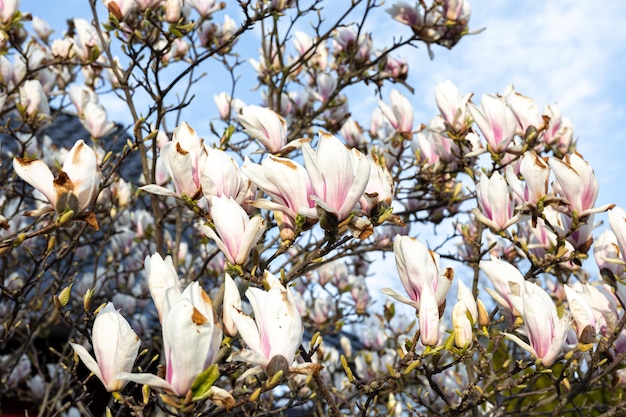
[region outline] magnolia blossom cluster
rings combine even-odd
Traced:
[[[262,367],[250,370],[266,371],[273,358],[279,357],[286,362],[287,368],[283,371],[287,374],[302,340],[303,330],[302,322],[291,290],[280,283],[279,279],[268,272],[264,275],[269,290],[250,288],[245,292],[255,314],[253,319],[241,310],[242,303],[237,286],[229,274],[225,275],[225,296],[220,320],[209,297],[198,282],[192,282],[184,288],[169,255],[164,259],[157,253],[145,259],[145,271],[148,285],[161,328],[166,371],[162,377],[149,373],[132,373],[140,344],[139,339],[128,323],[110,302],[101,308],[94,321],[92,332],[92,342],[95,353],[95,360],[82,345],[70,344],[81,359],[109,391],[119,391],[130,381],[161,389],[177,397],[187,396],[197,378],[217,360],[222,342],[224,328],[231,337],[240,334],[245,347],[232,353],[230,360],[242,361]],[[235,401],[227,391],[216,386],[212,386],[206,396],[216,402],[230,406]]]
[[[297,146],[302,148],[304,166],[295,160],[270,154],[259,164],[254,164],[247,158],[242,168],[224,151],[207,146],[186,123],[175,130],[172,140],[161,147],[160,157],[174,184],[175,192],[157,184],[141,187],[146,191],[162,195],[195,200],[203,196],[209,206],[213,227],[201,225],[203,232],[216,242],[231,264],[242,265],[264,230],[264,221],[255,215],[250,219],[245,209],[250,205],[258,208],[271,210],[280,228],[282,240],[290,240],[305,227],[309,227],[319,219],[320,212],[332,217],[330,228],[345,220],[349,221],[355,212],[377,219],[379,210],[389,208],[393,193],[393,185],[388,171],[371,157],[367,157],[355,149],[349,149],[337,138],[324,132],[320,133],[317,149],[313,149],[306,140],[287,142],[285,121],[272,110],[256,106],[247,106],[239,117],[249,135],[264,144],[269,152],[287,152]],[[255,198],[257,189],[263,191],[268,198]]]

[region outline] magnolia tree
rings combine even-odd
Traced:
[[[433,87],[439,114],[421,125],[414,120],[406,57],[420,46],[452,48],[469,30],[470,5],[464,0],[444,0],[383,3],[375,0],[345,2],[248,0],[229,5],[209,0],[89,0],[92,15],[69,19],[65,33],[54,33],[42,17],[20,8],[19,0],[0,1],[0,100],[2,141],[0,151],[0,399],[5,414],[50,416],[383,415],[623,415],[626,347],[625,316],[626,211],[615,206],[595,207],[598,184],[591,167],[576,150],[571,122],[554,105],[540,106],[512,88],[475,98],[448,81]],[[367,30],[371,19],[383,20],[397,35],[389,45],[380,45]],[[352,112],[350,102],[377,95],[381,99],[371,116]],[[75,120],[84,128],[54,142],[49,135]],[[110,116],[112,108],[127,117],[116,125]],[[207,99],[207,84],[224,92]],[[244,74],[256,73],[254,92]],[[610,227],[598,233],[602,215]]]

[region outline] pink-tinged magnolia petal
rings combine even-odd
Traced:
[[[159,388],[166,389],[172,392],[175,392],[175,389],[165,380],[153,374],[147,373],[137,373],[121,372],[116,375],[116,378],[127,381],[131,381],[140,384],[149,386],[153,388]]]
[[[461,96],[457,87],[451,80],[446,80],[446,81],[437,85],[435,89],[435,96],[437,105],[444,120],[451,126],[456,129],[461,129],[465,124],[467,116],[467,105],[472,95],[471,93]]]
[[[486,94],[481,97],[480,108],[472,104],[467,107],[469,111],[486,140],[492,152],[500,153],[506,150],[514,137],[517,126],[517,122],[513,113],[501,98],[490,94]]]
[[[398,293],[394,290],[390,288],[384,288],[380,291],[383,293],[402,303],[409,305],[413,307],[417,310],[419,309],[419,303],[416,302],[405,297]]]
[[[512,282],[519,287],[524,288],[524,278],[520,271],[514,266],[497,258],[493,257],[489,261],[483,260],[479,262],[479,267],[492,283],[495,289],[502,299],[504,299],[510,310],[518,316],[521,312],[516,312],[511,300],[511,288],[508,282]]]
[[[206,155],[206,151],[202,139],[198,137],[194,129],[190,127],[187,123],[184,122],[174,130],[172,141],[163,145],[161,149],[160,156],[163,163],[173,180],[178,196],[186,195],[191,198],[196,197],[201,188],[200,177]]]
[[[173,197],[177,198],[180,196],[175,192],[170,190],[162,186],[154,184],[149,184],[138,188],[146,192],[167,197]]]
[[[566,154],[562,160],[551,156],[548,162],[554,174],[558,184],[558,191],[569,203],[570,211],[576,211],[580,217],[609,209],[611,206],[604,206],[593,209],[598,193],[598,182],[590,165],[577,153]]]
[[[173,288],[167,289],[164,307],[163,337],[164,353],[166,364],[166,380],[171,386],[174,393],[179,396],[184,396],[190,388],[193,381],[211,363],[216,359],[222,334],[219,325],[215,323],[209,298],[195,281],[182,294]]]
[[[616,207],[608,211],[608,219],[610,227],[615,236],[620,249],[620,253],[623,261],[626,256],[626,210],[620,207]]]
[[[340,221],[347,218],[363,194],[369,180],[370,164],[366,158],[356,150],[348,150],[340,140],[333,136],[321,131],[317,151],[313,150],[308,144],[303,146],[303,154],[306,168],[310,178],[312,186],[315,192],[315,199],[319,206],[336,215]]]
[[[106,387],[106,383],[103,379],[99,366],[97,362],[83,346],[70,342],[70,345],[85,365]]]
[[[269,152],[274,153],[278,152],[285,146],[287,138],[286,130],[287,126],[286,121],[274,111],[270,109],[253,105],[250,105],[243,108],[239,116],[239,120],[248,135],[260,141]]]
[[[410,237],[397,235],[394,240],[394,253],[397,269],[402,283],[410,299],[414,301],[418,307],[421,301],[421,294],[422,290],[425,285],[430,285],[432,290],[433,282],[438,280],[439,272],[432,254],[421,241]]]
[[[503,332],[504,335],[510,340],[511,340],[517,344],[523,349],[529,352],[534,358],[538,359],[539,357],[537,353],[533,348],[532,346],[525,342],[517,336],[509,333]]]
[[[120,391],[127,382],[116,377],[119,372],[127,372],[131,370],[137,357],[140,341],[128,322],[115,308],[112,303],[108,303],[100,311],[96,317],[92,331],[92,338],[95,355],[95,361],[81,345],[70,344],[85,364],[101,381],[108,391]]]
[[[556,315],[556,309],[550,299],[550,306],[537,290],[534,294],[526,294],[523,298],[523,313],[524,323],[527,330],[530,344],[533,348],[539,358],[543,358],[550,350],[553,335],[552,330],[554,327],[554,315],[550,313],[552,307]]]
[[[19,88],[20,103],[23,107],[27,115],[32,116],[48,116],[50,113],[48,98],[40,81],[40,80],[35,79],[25,81]]]
[[[533,99],[523,95],[511,89],[509,93],[504,97],[509,107],[512,111],[517,121],[517,133],[522,136],[524,136],[528,127],[533,126],[539,129],[545,124],[539,113],[539,111]]]
[[[301,214],[311,219],[316,219],[318,215],[313,202],[310,197],[314,192],[306,169],[298,163],[289,159],[271,155],[259,165],[251,163],[247,158],[242,168],[244,172],[257,187],[264,191],[277,205],[272,208],[266,206],[262,208],[282,211],[294,220],[297,214]]]
[[[157,311],[160,323],[163,323],[163,315],[162,310],[166,292],[170,288],[174,288],[181,293],[181,283],[173,263],[171,256],[168,255],[165,259],[161,258],[160,254],[156,253],[151,256],[146,256],[144,264],[149,290]]]
[[[496,231],[502,231],[518,221],[520,215],[513,215],[513,204],[510,190],[505,179],[500,173],[496,171],[490,177],[482,176],[476,187],[476,192],[480,209],[474,209],[473,212],[480,221]]]
[[[533,283],[525,282],[524,290],[518,289],[519,295],[522,300],[521,304],[516,300],[517,309],[521,311],[524,322],[524,326],[531,349],[527,349],[527,345],[507,335],[511,339],[530,352],[545,366],[552,366],[563,346],[567,333],[571,328],[571,320],[569,315],[566,311],[559,319],[555,304],[545,290]]]
[[[92,138],[101,138],[112,132],[115,128],[115,123],[108,121],[108,117],[104,106],[96,102],[89,101],[85,105],[82,117],[81,117],[80,121],[83,126],[90,134]]]
[[[243,175],[236,161],[224,151],[207,147],[206,149],[207,153],[200,179],[204,196],[208,199],[212,196],[221,197],[229,197],[235,199],[239,204],[243,204],[248,187],[248,181]]]
[[[430,285],[425,285],[422,289],[422,296],[420,300],[419,314],[420,336],[420,341],[426,346],[436,346],[439,341],[439,309],[432,289]]]
[[[536,205],[540,199],[548,193],[548,184],[550,172],[550,168],[547,162],[536,154],[533,150],[524,154],[520,164],[520,172],[524,178],[526,185],[525,198],[527,203],[530,203]]]
[[[192,157],[189,152],[185,150],[176,142],[171,142],[164,144],[161,150],[161,157],[164,165],[172,178],[178,196],[186,195],[191,198],[195,197],[200,187],[193,181],[192,162]]]
[[[225,273],[225,286],[223,300],[222,317],[222,321],[226,333],[233,338],[237,333],[237,327],[233,317],[236,313],[236,312],[241,310],[242,302],[238,287],[235,282],[230,276],[229,274]]]
[[[46,163],[40,160],[35,160],[20,158],[13,158],[13,167],[17,175],[29,184],[42,193],[53,207],[56,207],[57,195],[53,184],[54,176]]]
[[[398,91],[394,89],[390,95],[391,107],[382,101],[379,101],[379,106],[384,115],[389,121],[393,128],[402,133],[409,133],[412,131],[414,114],[413,107],[407,98]]]
[[[439,255],[432,251],[430,253],[437,268],[439,272],[437,279],[432,284],[434,288],[434,293],[435,299],[438,305],[442,305],[445,300],[448,293],[451,287],[454,276],[454,269],[449,267],[439,271]]]
[[[211,197],[210,201],[211,207],[211,217],[215,226],[215,232],[209,226],[200,226],[207,236],[215,241],[217,245],[231,264],[242,265],[246,260],[252,248],[261,237],[265,229],[265,224],[263,219],[259,216],[254,216],[250,219],[245,211],[233,198],[228,198]]]
[[[585,298],[580,294],[568,285],[564,285],[564,289],[570,311],[576,327],[578,337],[580,337],[587,326],[591,326],[595,331],[600,329],[596,327],[598,323],[593,310]]]
[[[63,170],[73,183],[73,192],[77,197],[79,205],[79,211],[86,209],[96,196],[102,177],[95,152],[80,139],[74,145],[67,155],[63,165]]]
[[[476,301],[471,291],[460,279],[457,284],[458,288],[457,300],[463,303],[466,309],[470,314],[472,318],[473,323],[476,323],[478,318],[478,309]]]
[[[232,318],[239,333],[246,343],[249,350],[255,352],[261,352],[261,340],[259,330],[254,320],[239,309],[234,309]],[[262,355],[263,358],[266,358]],[[261,364],[267,363],[265,362]]]
[[[301,344],[304,328],[290,288],[285,288],[276,277],[266,271],[265,278],[270,287],[267,292],[257,288],[251,288],[247,290],[246,295],[254,311],[254,321],[240,311],[233,317],[240,334],[246,343],[249,350],[254,351],[265,359],[264,367],[275,355],[282,355],[290,365],[294,360],[296,351]],[[254,355],[255,360],[259,360],[259,356]]]
[[[452,309],[451,318],[455,343],[458,348],[464,348],[472,343],[472,323],[468,318],[468,310],[465,303],[462,301],[458,301]]]
[[[375,158],[368,154],[367,158],[371,167],[369,180],[363,194],[359,200],[360,207],[368,216],[372,216],[379,203],[384,203],[390,207],[394,193],[394,183],[390,173],[387,167],[379,164]]]

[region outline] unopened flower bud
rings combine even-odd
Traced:
[[[482,301],[481,300],[477,300],[478,318],[478,322],[480,326],[488,326],[490,323],[489,315]]]

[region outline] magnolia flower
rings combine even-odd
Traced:
[[[61,171],[55,179],[50,169],[43,161],[15,157],[13,161],[13,167],[18,176],[42,193],[57,212],[61,213],[69,208],[76,214],[87,209],[96,196],[102,177],[95,153],[83,140],[78,140],[67,155]]]
[[[513,299],[517,309],[524,320],[524,326],[529,343],[525,342],[516,335],[505,333],[508,338],[533,355],[536,359],[541,360],[542,365],[548,367],[552,365],[560,353],[567,334],[571,327],[571,320],[569,314],[565,312],[560,319],[555,305],[548,293],[535,283],[525,282],[524,291],[519,287],[513,289],[513,293],[519,297]]]
[[[584,296],[569,285],[565,285],[564,290],[576,329],[577,336],[580,342],[585,343],[590,343],[595,340],[595,336],[599,334],[602,328],[605,324],[601,314],[596,314]]]
[[[93,60],[92,51],[96,48],[101,51],[101,45],[97,30],[94,26],[90,24],[87,20],[79,18],[74,18],[74,26],[76,30],[76,34],[74,37],[74,46],[73,50],[82,61],[87,61],[91,62]]]
[[[166,10],[165,18],[167,22],[172,23],[176,23],[180,19],[183,9],[183,0],[164,0],[165,4],[165,12]]]
[[[478,318],[478,308],[477,303],[473,295],[471,290],[459,279],[457,286],[458,291],[457,296],[457,301],[463,303],[465,307],[471,318],[472,324],[477,322]]]
[[[566,199],[569,204],[570,213],[577,212],[578,217],[582,217],[590,214],[602,212],[612,207],[612,205],[607,205],[595,208],[594,206],[598,193],[598,182],[592,169],[588,162],[583,159],[581,155],[576,152],[571,154],[567,154],[561,159],[551,157],[548,161],[556,179],[554,186],[558,193]]]
[[[243,108],[239,116],[239,121],[250,136],[256,139],[271,153],[275,154],[279,153],[284,154],[302,145],[306,140],[298,140],[287,143],[287,125],[285,120],[273,110],[267,108],[251,105]]]
[[[200,177],[200,181],[202,188],[203,195],[209,200],[211,196],[231,198],[235,199],[239,204],[243,204],[246,196],[250,187],[250,181],[244,176],[235,160],[225,152],[219,149],[214,149],[206,146],[206,151],[207,155],[204,161],[204,165]]]
[[[226,3],[222,2],[218,2],[214,0],[185,0],[185,5],[193,7],[199,14],[203,18],[208,18],[214,13],[224,8]]]
[[[382,289],[384,293],[401,302],[413,306],[419,311],[423,287],[427,285],[431,287],[438,306],[444,302],[451,285],[454,273],[451,267],[440,271],[439,264],[439,255],[427,249],[425,245],[417,239],[406,236],[397,235],[394,240],[394,253],[397,269],[402,283],[408,295],[409,299],[388,288]]]
[[[168,255],[164,260],[157,252],[151,256],[146,256],[144,264],[149,291],[158,313],[159,321],[163,324],[163,304],[167,290],[170,288],[174,288],[181,292],[181,284],[177,273],[174,267],[171,256]]]
[[[6,24],[10,23],[14,15],[19,9],[20,0],[5,0],[0,3],[0,23]]]
[[[90,134],[92,138],[101,138],[112,132],[116,127],[115,123],[108,121],[107,113],[103,105],[96,102],[89,101],[87,102],[81,115],[80,121],[83,126]]]
[[[394,89],[391,93],[390,102],[391,100],[391,106],[388,105],[381,100],[379,100],[379,106],[385,116],[389,121],[393,128],[402,133],[409,133],[412,131],[413,123],[413,107],[406,97],[398,91]]]
[[[574,143],[573,134],[573,127],[570,119],[561,115],[560,108],[555,104],[546,106],[543,113],[543,116],[548,118],[549,120],[547,127],[543,134],[542,139],[543,142],[548,145],[554,145],[558,152],[562,154],[569,152],[570,148]]]
[[[524,185],[517,177],[513,169],[510,165],[506,167],[506,179],[514,193],[521,206],[532,207],[537,207],[539,201],[547,195],[548,191],[548,184],[550,172],[550,168],[545,160],[540,157],[533,151],[528,151],[522,156],[520,164],[520,172],[524,179]]]
[[[621,251],[620,246],[614,233],[610,230],[606,230],[594,238],[593,246],[594,258],[600,270],[607,270],[622,280],[625,270],[625,264]],[[609,211],[609,225],[611,222],[611,213],[619,208],[615,208]]]
[[[175,192],[156,184],[152,184],[141,187],[142,190],[155,194],[180,198],[184,195],[190,198],[197,198],[201,190],[201,186],[200,177],[206,156],[206,150],[204,146],[203,141],[187,123],[183,122],[183,124],[176,128],[173,134],[172,141],[162,146],[160,156],[167,170],[174,182]]]
[[[83,346],[73,343],[69,343],[83,362],[100,380],[109,392],[119,391],[126,385],[127,381],[118,377],[119,372],[130,372],[137,356],[140,345],[140,341],[128,322],[115,308],[113,303],[109,302],[99,311],[94,322],[92,332],[92,341],[95,354],[95,360]]]
[[[358,33],[353,26],[343,26],[333,30],[332,36],[333,48],[333,52],[338,55],[340,52],[344,52],[357,62],[364,62],[369,60],[372,47],[372,41],[370,33],[362,33],[357,37]]]
[[[283,356],[289,366],[294,362],[295,354],[302,341],[304,328],[291,289],[282,285],[277,277],[266,271],[265,279],[269,287],[268,291],[251,287],[246,291],[246,295],[252,307],[254,314],[254,319],[239,310],[234,310],[233,319],[239,332],[247,347],[246,349],[236,352],[231,356],[231,360],[242,361],[261,366],[265,368],[273,357]]]
[[[626,210],[620,207],[616,207],[611,209],[608,213],[608,217],[609,223],[611,230],[614,234],[618,243],[621,256],[622,256],[622,260],[626,260],[624,257],[626,253]]]
[[[327,73],[322,72],[317,75],[316,80],[316,90],[313,94],[319,101],[324,102],[328,99],[335,90],[337,85],[337,81],[335,77]]]
[[[447,20],[451,21],[462,22],[468,22],[470,15],[470,5],[468,1],[464,0],[445,0],[443,5],[444,9],[444,14]]]
[[[513,113],[503,100],[495,95],[486,94],[482,96],[479,108],[471,103],[468,108],[470,113],[486,140],[490,150],[495,153],[501,153],[505,151],[514,137],[517,126],[517,122]]]
[[[47,96],[40,81],[35,79],[36,80],[26,80],[19,89],[20,104],[23,108],[25,113],[30,119],[38,116],[47,116],[50,114],[50,110]]]
[[[544,124],[544,122],[533,99],[516,92],[511,85],[505,95],[506,102],[513,113],[517,121],[517,129],[516,133],[523,137],[526,133],[528,127],[533,126],[539,130]]]
[[[293,234],[296,228],[296,217],[301,214],[311,223],[318,218],[314,200],[310,198],[314,193],[314,191],[306,169],[296,162],[289,159],[272,155],[264,159],[260,165],[251,163],[247,157],[242,169],[253,183],[270,197],[271,201],[264,199],[257,199],[253,204],[257,207],[274,211],[274,215],[279,224],[282,234]],[[294,236],[283,236],[283,241]]]
[[[369,181],[370,171],[370,163],[366,157],[355,149],[350,150],[338,139],[334,136],[321,131],[317,150],[315,152],[308,143],[303,146],[303,153],[305,166],[310,178],[311,184],[315,194],[312,198],[316,201],[317,205],[326,211],[335,215],[339,221],[346,219],[353,210],[356,204],[363,194]]]
[[[197,376],[216,361],[222,339],[222,330],[214,314],[211,300],[197,282],[193,282],[181,293],[179,289],[174,287],[167,289],[163,303],[163,319],[162,323],[163,345],[163,355],[166,361],[165,379],[148,373],[133,374],[126,372],[119,373],[119,378],[154,387],[163,388],[178,396],[182,397],[186,395]],[[213,390],[219,389],[212,386]]]
[[[363,130],[359,124],[353,118],[348,118],[344,123],[339,131],[345,142],[349,147],[364,149],[367,147],[367,142],[363,134]]]
[[[394,193],[394,184],[390,173],[386,166],[380,165],[374,157],[368,155],[367,157],[370,162],[371,167],[369,180],[363,194],[359,202],[361,209],[365,212],[368,217],[377,216],[382,214],[376,210],[390,208]]]
[[[451,80],[446,80],[445,82],[437,84],[435,91],[435,96],[437,105],[444,120],[448,125],[457,131],[462,130],[465,126],[468,113],[467,112],[467,106],[472,94],[470,93],[461,96],[461,95],[456,85]]]
[[[490,178],[485,175],[481,177],[477,185],[476,192],[480,210],[476,208],[472,211],[480,221],[495,231],[502,231],[518,221],[519,214],[513,215],[514,209],[510,190],[505,179],[499,172],[495,171]]]
[[[237,328],[233,316],[237,314],[237,311],[241,310],[242,303],[238,288],[235,282],[228,273],[225,273],[224,294],[223,298],[222,321],[226,333],[231,337],[237,335]]]
[[[517,316],[521,315],[521,311],[517,311],[512,297],[524,290],[525,281],[520,271],[514,266],[492,256],[490,261],[482,260],[479,264],[479,269],[485,273],[494,286],[495,291],[489,288],[484,288],[505,311],[509,311],[513,315]],[[515,291],[513,289],[520,289]]]
[[[390,8],[386,9],[387,13],[391,15],[393,19],[403,24],[405,24],[413,28],[415,28],[422,25],[423,20],[423,16],[419,10],[419,4],[415,3],[411,4],[407,2],[401,1],[393,4]]]
[[[623,278],[626,264],[626,210],[620,207],[615,207],[609,211],[608,215],[609,223],[612,232],[612,247],[606,248],[605,253],[604,264],[613,264],[604,267],[610,270],[619,278]],[[616,293],[622,302],[626,302],[626,286],[621,279],[616,280],[611,280],[608,283],[616,289]],[[594,252],[599,249],[599,241],[594,246]],[[602,264],[598,262],[599,267]]]
[[[410,237],[397,235],[394,241],[394,252],[398,273],[402,283],[410,299],[408,299],[389,288],[383,288],[383,293],[403,303],[413,306],[417,311],[420,323],[421,340],[423,344],[433,346],[437,344],[439,339],[439,309],[444,303],[454,275],[452,268],[439,269],[439,255],[432,251],[428,250],[424,244],[418,240]]]
[[[222,92],[213,96],[214,101],[219,113],[222,120],[229,120],[231,112],[233,109],[237,114],[246,107],[242,100],[235,98],[230,97],[226,92]]]
[[[451,315],[455,345],[459,348],[463,348],[472,344],[472,328],[473,324],[468,317],[468,309],[464,302],[458,301],[453,308]]]
[[[228,262],[234,265],[241,265],[245,263],[252,248],[257,242],[263,234],[265,227],[264,220],[259,216],[254,216],[250,219],[244,209],[232,198],[214,197],[210,197],[210,210],[211,218],[215,226],[215,230],[209,226],[205,225],[200,225],[201,230],[205,233],[206,236],[213,240],[225,256]]]
[[[438,167],[442,164],[451,164],[458,160],[458,157],[461,153],[456,143],[451,139],[430,128],[426,128],[417,133],[412,142],[412,150],[419,156],[420,161],[428,164],[434,167]]]

